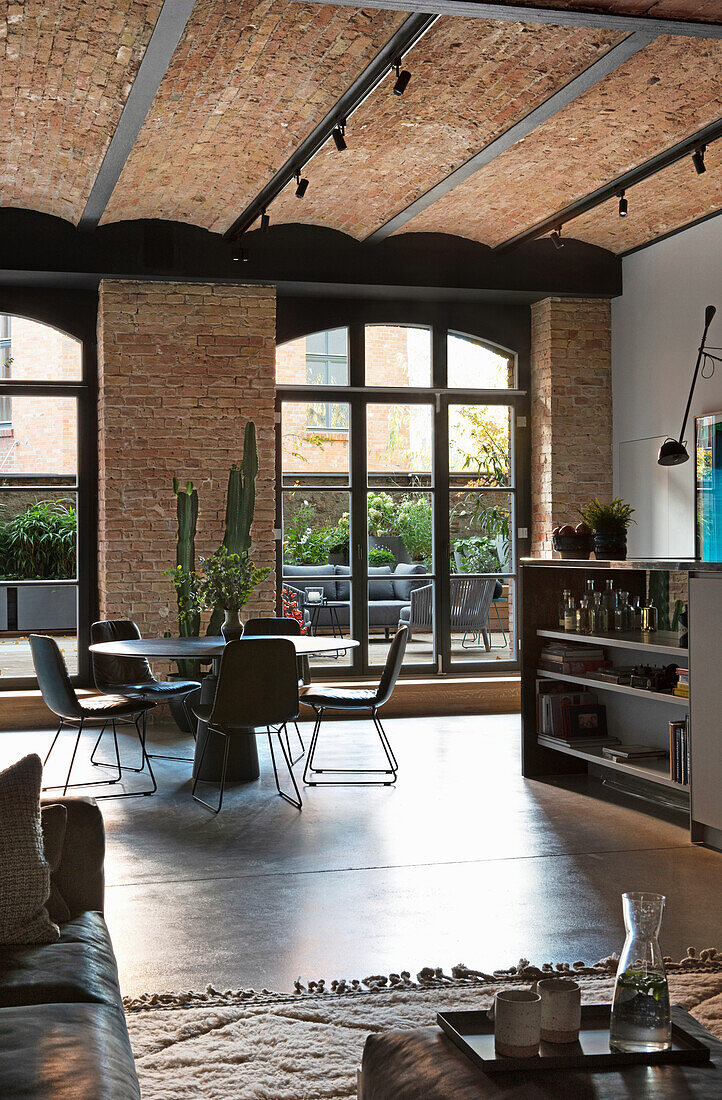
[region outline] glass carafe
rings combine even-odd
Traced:
[[[665,899],[664,895],[642,892],[622,894],[626,937],[617,972],[610,1024],[610,1049],[623,1052],[649,1052],[667,1050],[671,1044],[671,1018],[668,985],[658,938]]]
[[[613,579],[607,579],[605,591],[602,596],[602,603],[607,613],[608,627],[609,632],[614,631],[614,616],[616,605],[616,594],[613,585]]]

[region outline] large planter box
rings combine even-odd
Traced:
[[[77,624],[77,589],[75,585],[57,585],[47,584],[17,585],[17,629],[21,631],[32,630],[64,630],[75,631]]]

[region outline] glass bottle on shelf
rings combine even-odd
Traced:
[[[635,601],[633,607],[633,624],[630,629],[637,631],[641,630],[642,606],[641,597],[638,596]]]
[[[609,632],[609,618],[607,610],[602,601],[602,594],[595,591],[592,609],[592,633],[597,634],[603,634]]]
[[[614,590],[614,583],[612,577],[606,580],[606,587],[602,597],[602,603],[607,612],[608,624],[608,630],[612,632],[615,628],[614,623],[614,617],[616,606],[616,594]]]
[[[618,967],[611,1013],[609,1046],[613,1050],[623,1052],[650,1052],[667,1050],[671,1045],[671,1014],[667,979],[658,939],[665,899],[663,895],[644,892],[622,894],[626,937]]]
[[[558,613],[558,629],[561,631],[565,630],[565,617],[567,602],[571,594],[569,589],[565,589],[559,604]]]
[[[568,632],[575,632],[576,628],[576,604],[573,596],[571,592],[567,591],[565,603],[564,630]]]
[[[580,605],[576,612],[576,629],[579,634],[592,634],[592,612],[589,606],[589,601],[587,597],[580,598]]]
[[[625,632],[627,628],[627,593],[620,591],[616,593],[616,604],[614,614],[614,628],[616,632]]]
[[[625,593],[624,607],[625,619],[625,623],[624,630],[627,632],[631,632],[634,628],[634,609],[628,593]]]
[[[595,584],[594,579],[589,578],[586,582],[586,590],[585,594],[587,598],[590,607],[592,605],[595,594]]]

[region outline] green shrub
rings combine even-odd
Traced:
[[[71,500],[61,498],[54,501],[36,501],[23,512],[0,524],[0,559],[3,579],[23,580],[44,579],[57,580],[74,578],[76,574],[76,536],[77,520],[75,507]]]
[[[432,558],[433,536],[432,509],[429,501],[421,497],[409,497],[401,502],[397,510],[397,523],[399,532],[413,561],[423,561],[429,566]]]
[[[487,536],[474,536],[469,538],[455,540],[453,547],[454,551],[459,554],[462,560],[461,572],[468,573],[496,573],[500,571],[500,563],[495,541]],[[452,562],[452,571],[456,572],[456,565]]]
[[[392,551],[386,547],[382,546],[369,548],[368,555],[368,562],[370,566],[396,565],[396,558]]]

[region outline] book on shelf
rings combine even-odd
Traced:
[[[545,734],[539,736],[543,738],[545,743],[549,743],[551,747],[556,746],[566,748],[589,749],[602,748],[619,744],[619,739],[613,736],[581,738],[579,737],[558,737]]]
[[[669,726],[669,735],[670,779],[685,786],[689,783],[690,763],[690,731],[689,716],[682,720],[670,721]]]
[[[666,750],[640,744],[632,745],[620,744],[619,746],[613,747],[605,747],[602,753],[612,759],[626,760],[645,759],[655,759],[666,758],[668,754]]]
[[[568,687],[556,681],[547,681],[539,680],[537,691],[537,729],[539,733],[558,734],[567,733],[565,709],[571,706],[584,705],[596,703],[597,699],[593,692],[574,689]]]

